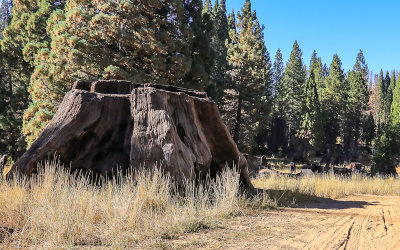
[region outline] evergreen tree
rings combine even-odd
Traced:
[[[272,93],[271,91],[273,107],[272,118],[270,128],[270,134],[268,142],[269,146],[269,150],[277,154],[280,148],[282,150],[286,148],[287,144],[287,140],[285,132],[285,128],[284,109],[285,105],[284,101],[285,91],[282,83],[284,71],[285,70],[282,57],[281,51],[282,50],[278,49],[275,56],[275,59],[272,70]]]
[[[35,66],[37,62],[36,58],[42,52],[49,49],[51,40],[47,32],[48,27],[47,22],[52,14],[64,8],[65,1],[53,0],[29,0],[27,1],[15,1],[12,10],[12,18],[10,23],[3,32],[2,49],[6,64],[8,65],[7,74],[10,76],[13,87],[13,98],[16,103],[20,103],[14,112],[19,114],[26,109],[29,100],[28,86]],[[29,86],[29,90],[33,96],[35,90],[33,86]],[[48,89],[48,81],[43,84]],[[24,134],[27,135],[24,127]],[[28,117],[25,113],[24,118]],[[17,118],[20,119],[22,115]]]
[[[393,69],[392,74],[390,78],[390,83],[389,87],[391,94],[392,92],[391,100],[393,100],[393,95],[396,85],[396,81],[397,81],[396,77],[396,73]]]
[[[310,63],[309,77],[306,82],[305,89],[305,112],[303,116],[302,125],[299,134],[301,138],[308,139],[310,143],[317,152],[321,151],[324,134],[323,136],[323,124],[318,90],[322,88],[323,76],[321,59],[317,57],[316,51],[314,50]]]
[[[362,133],[362,138],[366,145],[371,145],[372,142],[375,137],[375,122],[372,113],[369,113],[368,117],[364,122]]]
[[[348,153],[349,150],[354,149],[358,147],[358,143],[361,136],[361,126],[367,118],[366,113],[368,106],[369,94],[367,81],[368,75],[368,68],[361,49],[357,57],[356,62],[351,72],[349,72],[347,81],[349,85],[349,88],[347,92],[347,100],[345,101],[346,105],[344,119],[343,124],[344,122],[343,132],[345,151]]]
[[[208,86],[212,67],[214,63],[214,52],[211,46],[211,38],[214,30],[213,29],[212,14],[207,12],[203,12],[203,4],[202,0],[192,0],[190,1],[185,1],[186,22],[189,24],[192,34],[190,42],[191,50],[190,56],[192,60],[190,71],[186,75],[183,80],[186,86],[187,87],[195,89],[204,89]]]
[[[212,7],[211,0],[206,0],[204,1],[203,10],[203,14],[206,13],[210,13],[208,14],[212,13],[213,9]]]
[[[274,107],[274,113],[278,117],[282,117],[284,116],[283,111],[284,113],[284,96],[285,94],[282,83],[284,71],[283,59],[282,56],[281,51],[278,47],[277,53],[276,51],[275,59],[272,70],[272,95]]]
[[[325,63],[323,66],[322,73],[323,71],[323,79],[326,79],[329,75],[329,69]]]
[[[202,1],[188,1],[184,3],[180,1],[167,2],[159,0],[146,2],[135,0],[119,2],[102,1],[86,2],[75,0],[68,0],[66,6],[65,11],[61,10],[54,11],[47,22],[47,33],[51,40],[51,48],[40,50],[35,61],[35,71],[31,78],[32,102],[24,117],[24,132],[27,136],[28,142],[32,142],[51,118],[66,92],[75,80],[122,79],[140,83],[145,82],[151,82],[198,88],[202,89],[207,83],[207,72],[210,62],[207,38],[201,36],[208,32],[203,31],[202,6]]]
[[[291,55],[286,67],[283,78],[283,87],[285,94],[283,98],[283,102],[285,103],[284,111],[285,115],[285,119],[288,127],[288,146],[291,146],[291,138],[300,128],[302,117],[304,105],[304,89],[306,77],[306,73],[304,69],[304,65],[302,59],[302,53],[296,40],[295,41]]]
[[[385,174],[396,175],[395,162],[395,157],[399,152],[399,140],[398,131],[394,131],[389,128],[384,131],[380,137],[377,143],[374,155],[373,154],[372,160],[373,164],[371,170],[373,174],[378,173]]]
[[[229,30],[228,44],[230,44],[232,42],[230,32],[232,31],[236,31],[236,16],[233,10],[232,11],[228,16],[228,32]]]
[[[376,119],[378,130],[379,131],[380,131],[385,127],[387,120],[386,122],[387,112],[387,106],[386,102],[387,92],[386,85],[383,73],[383,70],[381,70],[379,76],[376,88],[376,113],[377,119]]]
[[[264,42],[263,28],[260,24],[254,11],[252,13],[250,0],[246,0],[245,4],[238,14],[237,26],[237,30],[231,30],[230,34],[231,42],[228,46],[228,61],[231,69],[229,73],[233,81],[237,105],[236,106],[235,124],[233,130],[233,138],[240,146],[243,149],[249,150],[251,142],[256,134],[256,129],[258,130],[267,123],[265,121],[268,113],[268,109],[270,76],[270,69],[271,63]]]
[[[391,106],[393,101],[393,93],[395,88],[395,84],[396,78],[395,73],[393,70],[391,78],[389,73],[387,70],[385,78],[385,84],[387,87],[385,102],[386,106],[387,114],[386,120],[389,121],[390,119]]]
[[[213,8],[213,12],[214,16],[216,16],[220,7],[219,1],[217,0],[215,0],[214,7]]]
[[[25,85],[20,85],[18,81],[13,82],[12,78],[13,74],[12,67],[14,66],[9,64],[8,58],[6,53],[0,51],[0,108],[1,106],[0,115],[0,155],[8,155],[15,160],[25,148],[24,139],[21,132],[23,111],[26,106],[26,101],[27,93]],[[0,30],[1,38],[5,28],[9,25],[11,17],[10,8],[11,10],[11,1],[3,0],[0,9],[0,22],[1,20]]]
[[[1,66],[0,71],[0,144],[0,155],[9,155],[14,159],[18,157],[20,153],[24,150],[24,141],[21,132],[23,108],[25,107],[23,97],[26,91],[21,92],[20,88],[12,83],[10,75],[7,74],[8,65],[5,63],[4,58],[0,55]]]
[[[340,59],[336,53],[333,58],[332,62],[330,66],[329,75],[325,80],[325,88],[321,98],[321,102],[323,106],[327,118],[324,131],[325,131],[325,140],[326,147],[330,148],[337,143],[337,139],[340,135],[341,122],[343,117],[344,105],[344,101],[346,98],[345,78],[342,67],[342,63]]]
[[[211,78],[217,89],[218,93],[218,97],[222,96],[224,90],[227,86],[228,78],[226,74],[228,69],[227,54],[227,49],[226,42],[229,38],[229,30],[226,8],[226,0],[222,0],[220,4],[216,0],[214,7],[214,20],[215,34],[213,37],[212,46],[215,51],[215,56],[214,65],[211,72]]]
[[[393,96],[393,101],[391,105],[390,120],[390,125],[395,128],[400,127],[400,82],[400,77],[397,81],[397,83],[395,86]]]

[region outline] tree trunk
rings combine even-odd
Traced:
[[[243,101],[240,95],[239,94],[238,100],[238,104],[236,118],[236,123],[234,129],[233,135],[233,139],[236,144],[238,144],[240,132],[241,122],[242,103]]]

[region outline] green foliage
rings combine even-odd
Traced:
[[[373,156],[373,164],[372,171],[373,173],[390,174],[396,174],[395,166],[396,167],[395,161],[395,157],[399,152],[399,137],[398,133],[400,132],[398,127],[396,128],[387,129],[378,140],[374,155]]]
[[[344,114],[344,109],[345,105],[346,95],[345,79],[340,58],[335,54],[332,61],[329,72],[329,76],[325,77],[325,87],[322,93],[321,100],[324,110],[326,116],[325,133],[325,143],[327,147],[331,147],[337,143],[337,139],[340,135],[341,122]]]
[[[226,1],[222,0],[220,4],[216,1],[213,14],[215,31],[212,40],[212,47],[215,52],[215,56],[214,65],[211,71],[211,78],[212,82],[216,87],[218,94],[216,97],[218,100],[223,94],[223,90],[228,87],[229,80],[226,73],[228,69],[227,54],[227,50],[226,41],[229,40],[229,29],[226,8]]]
[[[265,120],[269,112],[268,107],[268,103],[270,96],[270,67],[271,65],[269,57],[264,41],[263,29],[258,20],[255,12],[251,11],[251,2],[247,0],[238,15],[236,26],[237,30],[231,30],[230,35],[231,43],[228,44],[228,61],[230,68],[229,74],[234,84],[234,94],[237,105],[236,106],[235,124],[233,130],[233,137],[242,149],[249,151],[251,143],[258,129],[262,130],[266,124]]]
[[[23,99],[26,95],[24,89],[21,90],[18,86],[14,86],[11,81],[11,77],[7,73],[7,67],[0,68],[0,140],[0,155],[8,155],[13,158],[17,157],[17,156],[24,148],[24,142],[23,137],[21,133],[22,119],[22,113],[25,106]],[[8,66],[4,62],[2,65]]]
[[[361,136],[361,131],[362,125],[364,120],[368,119],[366,112],[368,107],[369,95],[367,80],[368,74],[368,68],[365,62],[365,59],[361,50],[357,57],[353,70],[348,73],[347,78],[348,85],[348,89],[346,93],[346,100],[344,100],[345,105],[345,113],[343,116],[343,125],[342,130],[345,149],[347,152],[351,148],[357,148],[359,140]]]
[[[393,128],[394,127],[400,126],[400,82],[400,78],[399,78],[397,83],[395,86],[393,96],[393,101],[391,105],[390,122],[390,124]]]
[[[387,109],[387,88],[383,73],[383,70],[381,70],[379,76],[376,91],[376,120],[378,126],[381,127],[385,127],[387,123],[388,110]]]
[[[192,0],[188,2],[185,2],[185,21],[189,24],[191,35],[188,46],[189,45],[191,49],[190,53],[191,63],[191,67],[189,71],[183,79],[183,82],[186,87],[194,89],[205,89],[208,85],[212,67],[214,64],[214,52],[211,46],[211,38],[214,30],[212,18],[212,14],[208,12],[203,12],[203,5],[202,0]]]
[[[371,143],[375,137],[375,122],[372,113],[369,113],[368,118],[364,120],[364,123],[362,129],[362,138],[364,142],[368,145],[371,145]]]
[[[42,37],[47,38],[41,43],[36,42],[37,46],[27,46],[23,50],[35,70],[31,74],[30,89],[33,102],[25,113],[24,118],[24,133],[27,137],[28,144],[33,142],[53,115],[64,95],[70,88],[73,82],[77,80],[120,79],[141,83],[146,82],[175,85],[204,90],[208,84],[213,60],[213,52],[210,46],[210,35],[213,29],[211,17],[209,13],[202,14],[202,1],[198,0],[188,1],[175,1],[169,2],[158,0],[145,2],[136,0],[111,2],[107,1],[87,1],[69,0],[64,3],[41,4],[38,8],[37,13],[47,13],[42,15],[39,24],[44,26]]]
[[[53,12],[57,12],[64,7],[64,1],[49,0],[39,1],[31,0],[29,1],[14,1],[14,5],[12,9],[12,18],[10,23],[3,32],[2,49],[5,60],[8,67],[7,73],[10,77],[15,92],[14,99],[19,99],[16,103],[21,103],[15,111],[19,114],[17,119],[20,125],[22,122],[22,113],[29,103],[28,89],[33,100],[38,96],[43,96],[44,99],[49,98],[47,89],[52,88],[49,84],[49,81],[46,81],[41,84],[42,88],[38,88],[30,83],[33,71],[40,61],[42,55],[49,51],[50,43],[50,37],[48,34],[48,21]],[[32,128],[24,119],[23,133],[28,139],[31,135],[30,132]],[[26,110],[24,117],[32,115]],[[56,107],[52,107],[54,110]]]
[[[284,95],[282,99],[284,105],[283,109],[285,118],[288,126],[288,134],[289,140],[288,144],[291,144],[291,136],[295,134],[300,129],[302,118],[304,111],[304,91],[305,87],[306,75],[305,67],[302,60],[302,53],[296,40],[285,70],[282,82],[283,86],[283,91]]]
[[[274,107],[273,106],[274,116],[281,117],[285,116],[284,115],[284,111],[285,103],[284,101],[285,93],[284,87],[282,83],[284,71],[284,67],[282,55],[280,49],[278,49],[275,56],[275,59],[272,70],[272,95]]]
[[[316,57],[318,56],[314,50],[310,65],[310,69],[308,78],[306,82],[305,89],[305,114],[304,112],[301,128],[298,133],[300,138],[308,139],[310,143],[317,152],[321,151],[324,136],[322,115],[321,112],[321,108],[318,91],[320,89],[322,89],[323,76],[322,75],[322,66],[321,59]]]

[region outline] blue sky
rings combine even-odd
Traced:
[[[400,1],[390,0],[375,1],[369,0],[279,0],[272,1],[263,0],[252,0],[252,9],[256,11],[260,22],[265,25],[265,41],[272,60],[273,60],[277,49],[281,48],[284,61],[288,60],[294,41],[297,40],[303,53],[303,61],[308,65],[314,48],[325,63],[329,66],[332,60],[333,54],[337,53],[342,61],[345,71],[352,69],[358,52],[362,49],[370,70],[379,73],[380,69],[389,70],[395,69],[400,71],[400,20],[398,16],[400,12]],[[228,14],[234,9],[236,14],[246,0],[227,0],[227,8]]]

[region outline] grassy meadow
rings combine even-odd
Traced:
[[[294,178],[272,174],[272,175],[258,178],[253,180],[253,184],[256,188],[274,190],[285,190],[300,194],[325,198],[330,198],[334,199],[357,194],[380,195],[391,195],[396,196],[400,195],[400,178],[377,176],[371,177],[364,174],[359,174],[355,173],[350,176],[344,176],[328,173],[326,174],[318,174],[314,177],[307,176]]]
[[[197,232],[201,230],[215,227],[221,219],[230,218],[250,212],[254,213],[262,209],[270,209],[280,204],[280,199],[284,199],[285,192],[279,197],[269,197],[266,191],[252,197],[244,196],[240,191],[239,173],[227,169],[214,180],[209,180],[206,185],[195,186],[194,183],[187,183],[185,194],[173,192],[173,181],[158,170],[153,172],[143,171],[136,173],[135,178],[121,176],[101,185],[93,185],[83,176],[72,175],[58,167],[56,162],[46,164],[36,178],[8,181],[0,180],[0,247],[11,248],[22,247],[59,248],[106,246],[112,248],[131,247],[141,242],[173,239],[182,234]],[[313,178],[307,177],[292,178],[274,175],[254,179],[253,183],[256,188],[268,190],[285,190],[293,193],[328,198],[336,198],[354,194],[400,195],[400,180],[395,178],[371,177],[357,174],[347,178],[324,173]]]
[[[204,186],[196,186],[192,183],[187,183],[185,194],[178,194],[172,191],[172,180],[157,170],[153,172],[141,171],[136,174],[136,178],[128,177],[119,177],[102,185],[93,186],[85,177],[73,176],[57,167],[55,163],[50,163],[45,166],[44,170],[36,178],[15,180],[10,182],[4,181],[0,182],[0,239],[4,247],[9,248],[33,246],[43,248],[85,246],[105,246],[113,248],[129,247],[145,240],[172,239],[181,233],[189,233],[212,227],[220,219],[243,213],[245,209],[252,207],[269,207],[273,205],[267,196],[262,195],[248,199],[239,190],[239,173],[227,170],[220,174],[215,180],[211,180]]]

